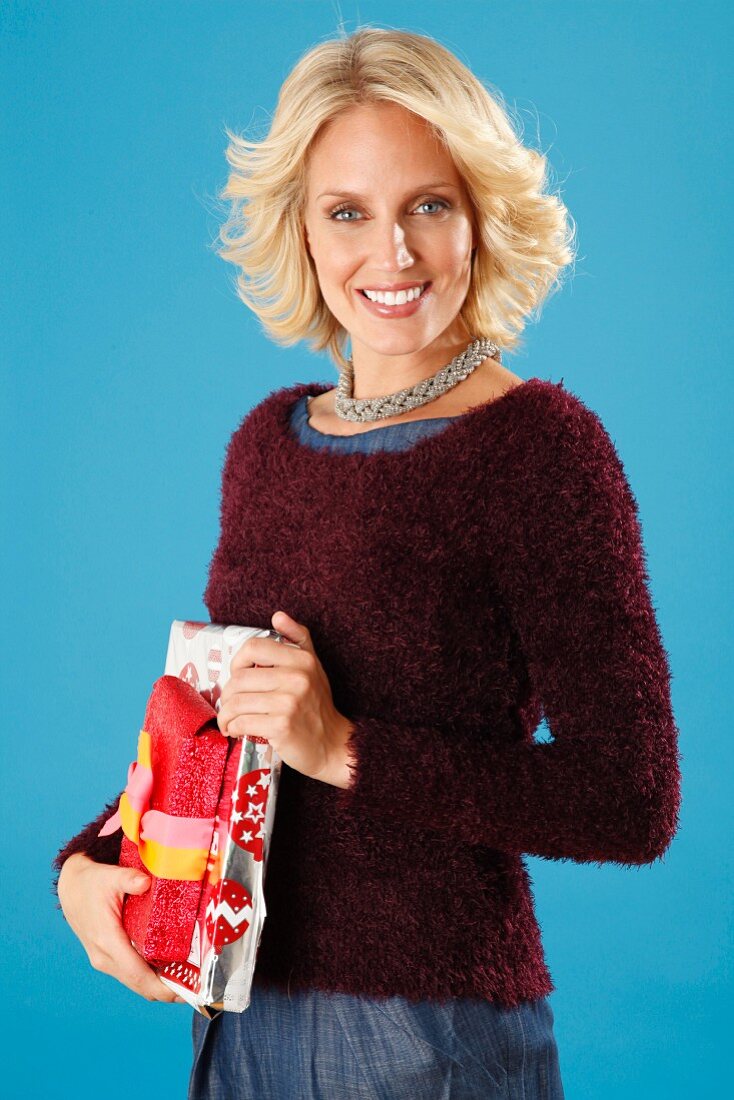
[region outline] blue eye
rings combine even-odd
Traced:
[[[418,206],[437,205],[441,207],[447,208],[448,204],[442,200],[426,200]]]
[[[332,220],[343,221],[350,220],[354,219],[345,219],[336,217],[337,214],[349,212],[353,212],[353,208],[347,206],[343,206],[337,208],[331,212],[330,217]]]
[[[342,218],[337,216],[344,213],[357,213],[354,207],[350,207],[347,203],[333,209],[329,215],[329,220],[346,222],[345,221],[359,220],[354,218]],[[426,206],[432,206],[440,208],[436,211],[429,211],[429,213],[438,213],[442,209],[448,209],[449,204],[443,200],[425,200],[420,203],[416,209]]]

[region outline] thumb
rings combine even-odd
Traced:
[[[273,614],[271,621],[274,628],[302,649],[314,652],[314,649],[309,629],[282,611],[278,611]]]
[[[135,894],[142,894],[148,890],[151,882],[151,878],[146,873],[134,868],[125,868],[125,875],[123,881],[123,887],[126,893]]]

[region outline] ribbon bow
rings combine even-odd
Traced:
[[[146,869],[158,878],[197,881],[204,879],[215,823],[215,818],[192,818],[175,816],[149,807],[153,786],[153,772],[151,764],[151,737],[145,729],[141,729],[138,742],[137,759],[129,765],[127,785],[120,799],[118,810],[104,825],[98,835],[107,836],[121,827],[128,839],[138,847],[140,858]]]

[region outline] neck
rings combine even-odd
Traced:
[[[352,353],[354,377],[352,397],[358,400],[384,396],[415,385],[423,380],[433,376],[456,356],[465,350],[472,338],[468,331],[444,333],[426,347],[404,355],[382,354],[354,340]]]

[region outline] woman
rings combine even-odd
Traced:
[[[276,341],[328,349],[341,373],[336,388],[308,382],[273,392],[244,418],[230,440],[223,470],[221,530],[204,597],[212,621],[275,626],[299,648],[255,638],[241,648],[218,715],[223,733],[267,736],[284,761],[266,882],[267,913],[248,1010],[193,1020],[194,1058],[189,1097],[562,1097],[549,994],[555,989],[545,961],[523,854],[588,862],[646,863],[663,856],[677,828],[681,778],[667,662],[651,602],[636,503],[608,433],[597,416],[560,384],[515,376],[499,360],[572,260],[569,214],[545,188],[546,161],[520,142],[500,104],[447,49],[420,35],[369,28],[311,49],[285,80],[269,134],[259,144],[231,135],[230,217],[222,232],[223,255],[239,267],[238,291]],[[57,856],[61,907],[94,964],[152,1000],[175,1000],[131,949],[119,924],[122,897],[147,888],[147,878],[115,866],[120,836],[96,837],[114,802]],[[533,734],[544,714],[553,740],[535,742]]]

